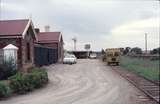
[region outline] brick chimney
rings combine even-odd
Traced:
[[[45,32],[50,32],[50,27],[51,26],[47,25],[43,28],[45,28]]]
[[[39,28],[35,28],[35,32],[38,34],[40,31],[40,29]]]

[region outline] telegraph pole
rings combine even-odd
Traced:
[[[147,33],[145,33],[145,51],[147,55]]]

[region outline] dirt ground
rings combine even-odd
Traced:
[[[82,59],[84,60],[78,60],[77,64],[71,65],[65,65],[61,64],[51,65],[47,67],[50,81],[49,80],[49,84],[46,87],[36,90],[25,95],[23,95],[15,96],[3,101],[0,101],[0,104],[151,104],[142,93],[127,81],[120,76],[109,67],[105,65],[105,64],[98,60]]]

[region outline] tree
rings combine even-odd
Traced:
[[[123,52],[124,55],[126,55],[130,52],[131,48],[130,47],[126,47]]]
[[[151,51],[150,54],[160,54],[160,47],[158,48],[156,48]]]
[[[131,53],[136,54],[142,54],[142,49],[138,47],[135,47],[131,49]]]

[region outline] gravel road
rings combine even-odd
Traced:
[[[65,65],[61,64],[51,65],[47,67],[50,81],[49,80],[49,84],[46,87],[36,90],[25,95],[23,95],[15,96],[3,101],[0,101],[0,104],[150,104],[149,102],[144,95],[126,80],[121,77],[110,68],[100,61],[99,60],[81,59],[83,60],[78,60],[77,64],[71,65]]]

